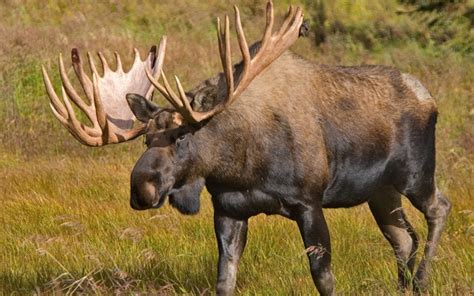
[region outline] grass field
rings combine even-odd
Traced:
[[[125,64],[130,64],[132,47],[138,47],[142,54],[165,33],[170,37],[165,67],[169,73],[178,73],[187,89],[220,70],[213,21],[216,16],[231,12],[231,4],[222,0],[126,1],[32,1],[9,0],[0,2],[0,199],[0,294],[147,294],[213,294],[218,253],[213,230],[212,208],[208,194],[203,193],[201,214],[190,217],[182,216],[168,206],[147,212],[135,212],[129,206],[129,175],[134,163],[144,149],[141,139],[121,145],[94,149],[82,146],[51,116],[39,66],[46,65],[58,86],[57,55],[60,51],[67,57],[72,47],[93,51],[102,50],[110,57],[114,49],[120,52]],[[326,41],[316,46],[314,34],[298,41],[292,50],[310,60],[326,64],[383,64],[395,66],[419,78],[437,99],[440,114],[437,129],[437,172],[438,184],[454,205],[435,261],[430,295],[473,295],[474,290],[474,56],[473,1],[462,1],[443,10],[423,13],[404,13],[415,6],[402,6],[396,0],[322,1],[326,13],[321,24]],[[392,250],[379,231],[367,207],[363,205],[355,208],[325,211],[333,243],[333,265],[338,293],[342,295],[396,295],[396,269]],[[295,223],[280,217],[260,215],[250,220],[248,244],[239,268],[238,295],[306,295],[315,293],[302,243]],[[264,0],[229,1],[240,5],[249,41],[257,39],[263,27]],[[425,219],[406,201],[407,216],[423,239],[426,234]],[[290,2],[302,4],[313,24],[318,22],[319,1],[295,1]],[[277,11],[282,15],[290,1],[275,1]]]

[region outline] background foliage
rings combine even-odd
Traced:
[[[93,52],[101,49],[110,58],[114,50],[120,51],[126,65],[130,65],[132,48],[137,47],[143,54],[165,34],[170,37],[165,65],[168,73],[179,73],[187,89],[220,70],[213,22],[216,16],[231,12],[231,2],[240,6],[249,40],[258,40],[263,26],[264,0],[225,1],[221,0],[127,1],[59,1],[1,0],[0,5],[0,195],[2,206],[0,215],[0,291],[6,294],[43,293],[160,293],[164,295],[211,293],[215,280],[217,252],[212,223],[212,210],[208,194],[203,194],[203,207],[199,216],[183,217],[170,207],[146,212],[133,212],[128,205],[128,177],[134,162],[145,148],[140,141],[96,149],[84,147],[77,143],[53,117],[49,109],[40,71],[41,64],[46,65],[58,86],[57,55],[60,51],[66,55],[74,47]],[[438,184],[453,202],[454,208],[435,263],[431,294],[474,294],[472,279],[474,272],[474,179],[474,62],[473,1],[373,0],[285,0],[275,2],[280,19],[289,3],[303,5],[308,18],[312,20],[311,36],[298,41],[293,50],[308,59],[325,64],[381,64],[392,65],[419,78],[437,99],[440,113],[437,134]],[[333,241],[333,262],[338,291],[342,294],[396,294],[395,262],[391,249],[378,230],[367,208],[364,204],[356,208],[325,211]],[[285,295],[306,295],[315,292],[296,225],[282,218],[262,216],[251,219],[249,242],[239,269],[238,290],[241,294]],[[422,238],[426,233],[424,218],[406,202],[407,214]]]

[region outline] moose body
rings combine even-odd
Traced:
[[[68,98],[64,96],[65,108],[59,101],[45,73],[45,81],[56,117],[83,143],[94,146],[125,141],[145,133],[147,149],[136,163],[131,175],[131,207],[138,210],[160,207],[167,200],[182,213],[195,215],[199,210],[200,193],[206,186],[212,197],[215,227],[219,253],[217,291],[218,295],[231,295],[235,290],[237,266],[245,246],[249,218],[261,213],[281,215],[297,222],[306,248],[314,282],[321,295],[334,295],[334,281],[330,266],[331,249],[328,229],[323,214],[322,208],[352,207],[367,202],[381,231],[393,247],[396,256],[400,289],[409,288],[419,240],[401,208],[401,195],[406,196],[415,207],[423,213],[428,223],[428,236],[424,254],[413,280],[415,291],[426,288],[430,264],[451,207],[449,202],[437,189],[435,183],[435,127],[437,112],[435,101],[418,80],[393,68],[381,66],[337,67],[315,64],[285,50],[297,39],[302,20],[301,10],[291,10],[280,31],[270,38],[273,23],[272,6],[270,1],[267,10],[267,27],[262,43],[248,48],[241,32],[240,17],[236,8],[236,26],[244,61],[231,67],[227,20],[224,34],[219,31],[219,45],[224,71],[185,94],[177,78],[178,96],[173,92],[163,74],[164,87],[156,81],[164,56],[163,40],[156,61],[153,52],[147,62],[154,74],[147,72],[149,80],[170,102],[174,109],[164,109],[150,101],[150,83],[142,79],[142,94],[127,94],[128,107],[143,125],[133,129],[115,126],[101,106],[98,78],[86,81],[77,51],[72,53],[74,66],[86,94],[93,94],[91,107],[84,107],[64,78],[62,61],[61,72],[67,95],[90,117],[95,129],[91,131],[76,123]]]
[[[132,207],[139,209],[152,207],[156,199],[137,188],[146,188],[147,177],[159,155],[180,154],[182,147],[186,150],[185,165],[176,176],[174,189],[164,189],[170,193],[171,204],[185,213],[193,213],[198,209],[199,195],[205,184],[211,195],[215,213],[215,226],[219,247],[219,273],[218,293],[227,294],[234,290],[237,264],[245,246],[248,218],[261,213],[282,215],[297,222],[306,248],[319,247],[320,256],[309,256],[312,274],[319,291],[323,294],[331,294],[333,281],[329,266],[330,258],[329,234],[321,208],[352,207],[367,201],[381,229],[395,249],[399,266],[400,286],[408,285],[406,267],[412,271],[418,240],[401,209],[401,193],[430,219],[443,221],[451,206],[436,190],[434,181],[436,104],[427,91],[416,79],[395,69],[382,66],[336,67],[317,65],[301,58],[290,52],[286,52],[253,81],[234,104],[197,129],[179,128],[174,133],[185,136],[170,152],[168,144],[161,148],[156,131],[164,128],[155,117],[155,127],[148,132],[149,149],[137,163],[132,173]],[[226,85],[218,79],[215,83],[217,98],[224,92],[218,85]],[[189,97],[198,97],[201,90],[197,88]],[[157,188],[167,188],[159,182]],[[160,172],[167,166],[160,164]]]
[[[436,118],[436,107],[432,98],[420,100],[409,86],[402,81],[406,76],[395,69],[381,66],[333,67],[317,65],[287,52],[258,77],[254,81],[235,103],[193,134],[193,140],[200,157],[192,164],[203,167],[207,187],[213,196],[228,192],[238,192],[240,197],[219,201],[219,208],[230,215],[245,217],[261,213],[276,214],[293,217],[290,208],[316,202],[323,207],[334,208],[355,206],[369,200],[376,190],[383,186],[392,186],[406,195],[411,187],[433,186],[433,180],[428,185],[425,176],[433,179],[434,163],[434,126]],[[405,167],[409,163],[415,168],[413,172]],[[188,170],[192,176],[195,170]]]

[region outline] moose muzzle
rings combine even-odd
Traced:
[[[131,187],[130,204],[133,209],[138,210],[143,210],[160,207],[164,202],[169,191],[173,188],[175,178],[169,173],[173,170],[166,164],[167,162],[165,157],[157,157],[159,154],[159,148],[151,148],[144,153],[136,163],[131,175]]]

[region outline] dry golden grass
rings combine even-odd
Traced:
[[[0,215],[0,294],[89,294],[136,293],[169,295],[182,294],[211,294],[215,281],[217,252],[212,223],[212,208],[208,194],[204,192],[201,214],[191,217],[182,216],[168,206],[158,210],[137,213],[129,208],[129,173],[144,147],[140,140],[116,146],[93,149],[81,146],[54,119],[49,110],[40,72],[40,65],[45,64],[51,73],[55,72],[57,52],[68,53],[72,46],[91,51],[101,50],[110,56],[117,49],[128,64],[132,47],[138,47],[142,53],[165,33],[170,37],[166,66],[168,73],[179,73],[188,88],[219,71],[213,24],[214,17],[231,8],[227,1],[110,1],[97,3],[93,1],[0,1],[0,121],[3,127],[0,133],[0,194],[2,205]],[[410,40],[408,30],[417,30],[416,24],[405,15],[396,15],[396,1],[338,1],[328,6],[328,22],[336,19],[355,33],[329,35],[325,43],[316,48],[312,39],[300,39],[293,50],[307,58],[321,63],[354,65],[364,63],[393,65],[420,78],[437,99],[440,113],[437,135],[438,155],[437,175],[439,186],[449,197],[454,207],[436,259],[430,293],[436,295],[468,295],[473,293],[474,258],[474,66],[472,52],[459,52],[450,47]],[[338,290],[343,295],[396,294],[395,260],[391,249],[377,228],[367,208],[364,204],[351,209],[325,211],[333,242],[333,264]],[[295,224],[282,218],[259,215],[251,220],[248,245],[239,269],[238,292],[245,295],[305,295],[315,293],[307,265],[304,249]],[[263,0],[238,1],[250,40],[258,38],[262,26]],[[410,204],[404,203],[408,216],[422,238],[426,233],[424,218]],[[377,34],[376,21],[381,21],[407,38],[385,40]],[[369,46],[357,38],[358,31],[374,32]],[[277,9],[282,12],[289,1],[278,1]],[[306,10],[311,12],[311,1],[291,1],[305,3]]]

